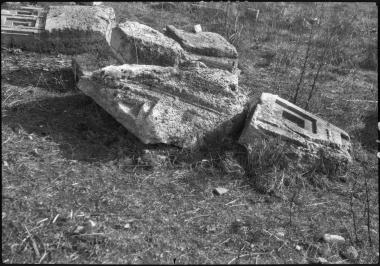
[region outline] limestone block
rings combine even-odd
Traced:
[[[200,32],[196,33],[186,32],[182,30],[178,29],[171,25],[167,25],[166,28],[166,34],[170,37],[177,41],[185,50],[192,53],[206,56],[217,57],[237,58],[238,54],[236,48],[220,35],[216,33],[212,32]]]
[[[29,7],[19,7],[18,9],[14,9],[10,10],[2,9],[1,12],[1,44],[7,47],[12,47],[30,50],[37,48],[39,34],[44,31],[44,21],[46,17],[46,13],[43,8]]]
[[[203,142],[205,138],[220,134],[228,134],[234,129],[235,118],[241,114],[247,99],[246,95],[236,90],[230,90],[237,85],[237,76],[227,71],[217,69],[193,67],[185,67],[179,68],[148,65],[125,64],[120,66],[111,65],[95,71],[87,71],[85,65],[77,72],[81,75],[77,87],[92,98],[126,128],[144,143],[165,143],[187,148],[195,146]],[[80,63],[73,63],[76,65],[81,68]]]
[[[109,44],[111,37],[112,29],[115,25],[115,15],[114,11],[111,7],[99,6],[50,6],[48,12],[42,8],[30,7],[22,7],[18,10],[2,10],[2,44],[32,51],[53,53],[72,54],[78,54],[86,52],[92,52],[100,54],[112,54]]]
[[[115,14],[113,8],[104,6],[50,6],[50,8],[46,18],[45,29],[46,30],[44,39],[49,40],[44,47],[50,50],[56,50],[59,52],[69,54],[78,54],[88,52],[94,52],[106,54],[111,53],[109,45],[111,39],[112,29],[115,25]]]
[[[135,64],[159,65],[164,66],[173,66],[182,57],[184,52],[181,46],[175,41],[156,30],[148,26],[132,21],[125,21],[113,29],[112,36],[110,44],[115,54],[123,63]]]
[[[278,136],[292,144],[315,156],[319,156],[321,150],[328,159],[338,163],[341,162],[351,162],[351,144],[349,135],[343,130],[320,118],[275,95],[268,93],[263,93],[258,102],[251,102],[246,123],[238,142],[246,147],[252,152],[253,147],[249,144],[254,143],[254,139],[264,136]]]
[[[204,63],[207,67],[216,68],[227,70],[233,73],[237,73],[238,69],[238,59],[233,58],[221,57],[217,57],[207,56],[189,53],[186,53],[186,57],[185,55],[186,60]]]

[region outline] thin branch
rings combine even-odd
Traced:
[[[300,76],[299,82],[298,82],[294,96],[292,101],[295,105],[298,97],[298,96],[301,84],[302,83],[306,68],[307,61],[308,61],[311,44],[312,35],[313,31],[313,24],[310,30],[308,43],[304,61],[302,69]]]

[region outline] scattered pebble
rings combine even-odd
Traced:
[[[130,223],[126,223],[124,226],[125,229],[129,229],[131,227]]]
[[[88,222],[87,223],[90,228],[94,228],[96,226],[96,222],[92,221],[93,220],[88,220]]]
[[[323,246],[318,248],[318,254],[324,257],[328,257],[331,256],[331,247],[330,249],[329,244],[324,243],[326,244],[324,245]]]
[[[345,238],[342,238],[344,237],[338,235],[324,234],[323,236],[323,240],[328,243],[343,243],[345,242]]]
[[[298,245],[296,245],[295,248],[297,251],[301,251],[302,249],[302,247]]]
[[[278,229],[277,233],[276,231],[276,236],[282,238],[286,237],[285,236],[285,231],[282,229]]]
[[[317,259],[317,263],[321,263],[324,264],[328,263],[327,259],[326,259],[322,257],[318,257]]]
[[[228,192],[228,189],[222,188],[223,187],[218,187],[213,189],[213,193],[216,195],[220,195],[224,194]]]
[[[353,260],[357,259],[358,255],[359,255],[357,250],[353,246],[349,246],[342,254],[343,257],[348,259]]]
[[[85,227],[83,226],[77,226],[73,232],[73,233],[78,234],[84,233],[85,231]]]

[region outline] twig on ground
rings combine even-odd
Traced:
[[[41,220],[36,223],[37,224],[43,223],[45,221],[49,219],[47,218],[45,218]]]
[[[189,218],[190,219],[185,220],[185,222],[188,222],[194,219],[202,217],[211,216],[207,214],[205,215],[201,215]]]
[[[47,254],[47,253],[45,250],[44,253],[38,263],[39,264],[41,264],[43,260],[44,260]]]
[[[32,242],[32,246],[36,254],[36,257],[39,258],[41,257],[39,256],[41,256],[36,243],[30,232],[26,226],[24,225],[25,228],[27,232],[28,236],[28,237],[31,241]]]
[[[316,203],[305,205],[305,207],[315,206],[325,204],[331,202],[329,201],[325,202]]]
[[[266,253],[247,253],[249,254],[245,254],[238,256],[240,257],[236,257],[229,261],[227,264],[230,264],[236,260],[236,259],[249,256],[255,255],[260,256],[258,255],[268,254]]]
[[[240,199],[236,199],[232,201],[225,204],[226,205],[232,204],[233,203],[237,201],[238,200]]]
[[[240,203],[242,204],[230,205],[227,207],[235,207],[239,206],[243,206],[247,205],[244,203]]]
[[[376,100],[370,100],[354,99],[339,99],[343,101],[354,102],[365,102],[374,103],[378,103],[378,101]]]

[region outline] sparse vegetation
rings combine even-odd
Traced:
[[[236,143],[210,144],[192,151],[164,145],[144,145],[94,102],[75,88],[70,65],[54,63],[60,60],[69,62],[70,58],[63,55],[49,55],[3,48],[1,60],[2,140],[2,262],[7,263],[208,263],[299,263],[316,262],[319,256],[331,263],[379,263],[379,228],[377,134],[378,109],[377,42],[377,9],[374,3],[269,3],[265,2],[203,3],[207,8],[198,7],[201,3],[182,2],[173,4],[106,2],[115,9],[117,20],[135,20],[161,31],[167,23],[187,30],[195,24],[201,24],[204,31],[216,31],[234,43],[239,53],[240,87],[252,96],[269,91],[291,100],[303,72],[296,103],[347,131],[352,137],[354,162],[346,172],[309,171],[286,165],[286,143],[276,140],[259,140],[252,153],[251,164],[243,170],[246,151]],[[339,234],[347,240],[344,244],[329,244],[320,240],[324,233]],[[308,45],[310,29],[304,18],[319,18],[321,25],[315,25]],[[243,11],[249,8],[261,10],[257,21]],[[228,188],[228,193],[216,197],[211,191],[216,187]],[[351,245],[358,251],[357,259],[344,255]],[[304,65],[307,49],[310,57]]]

